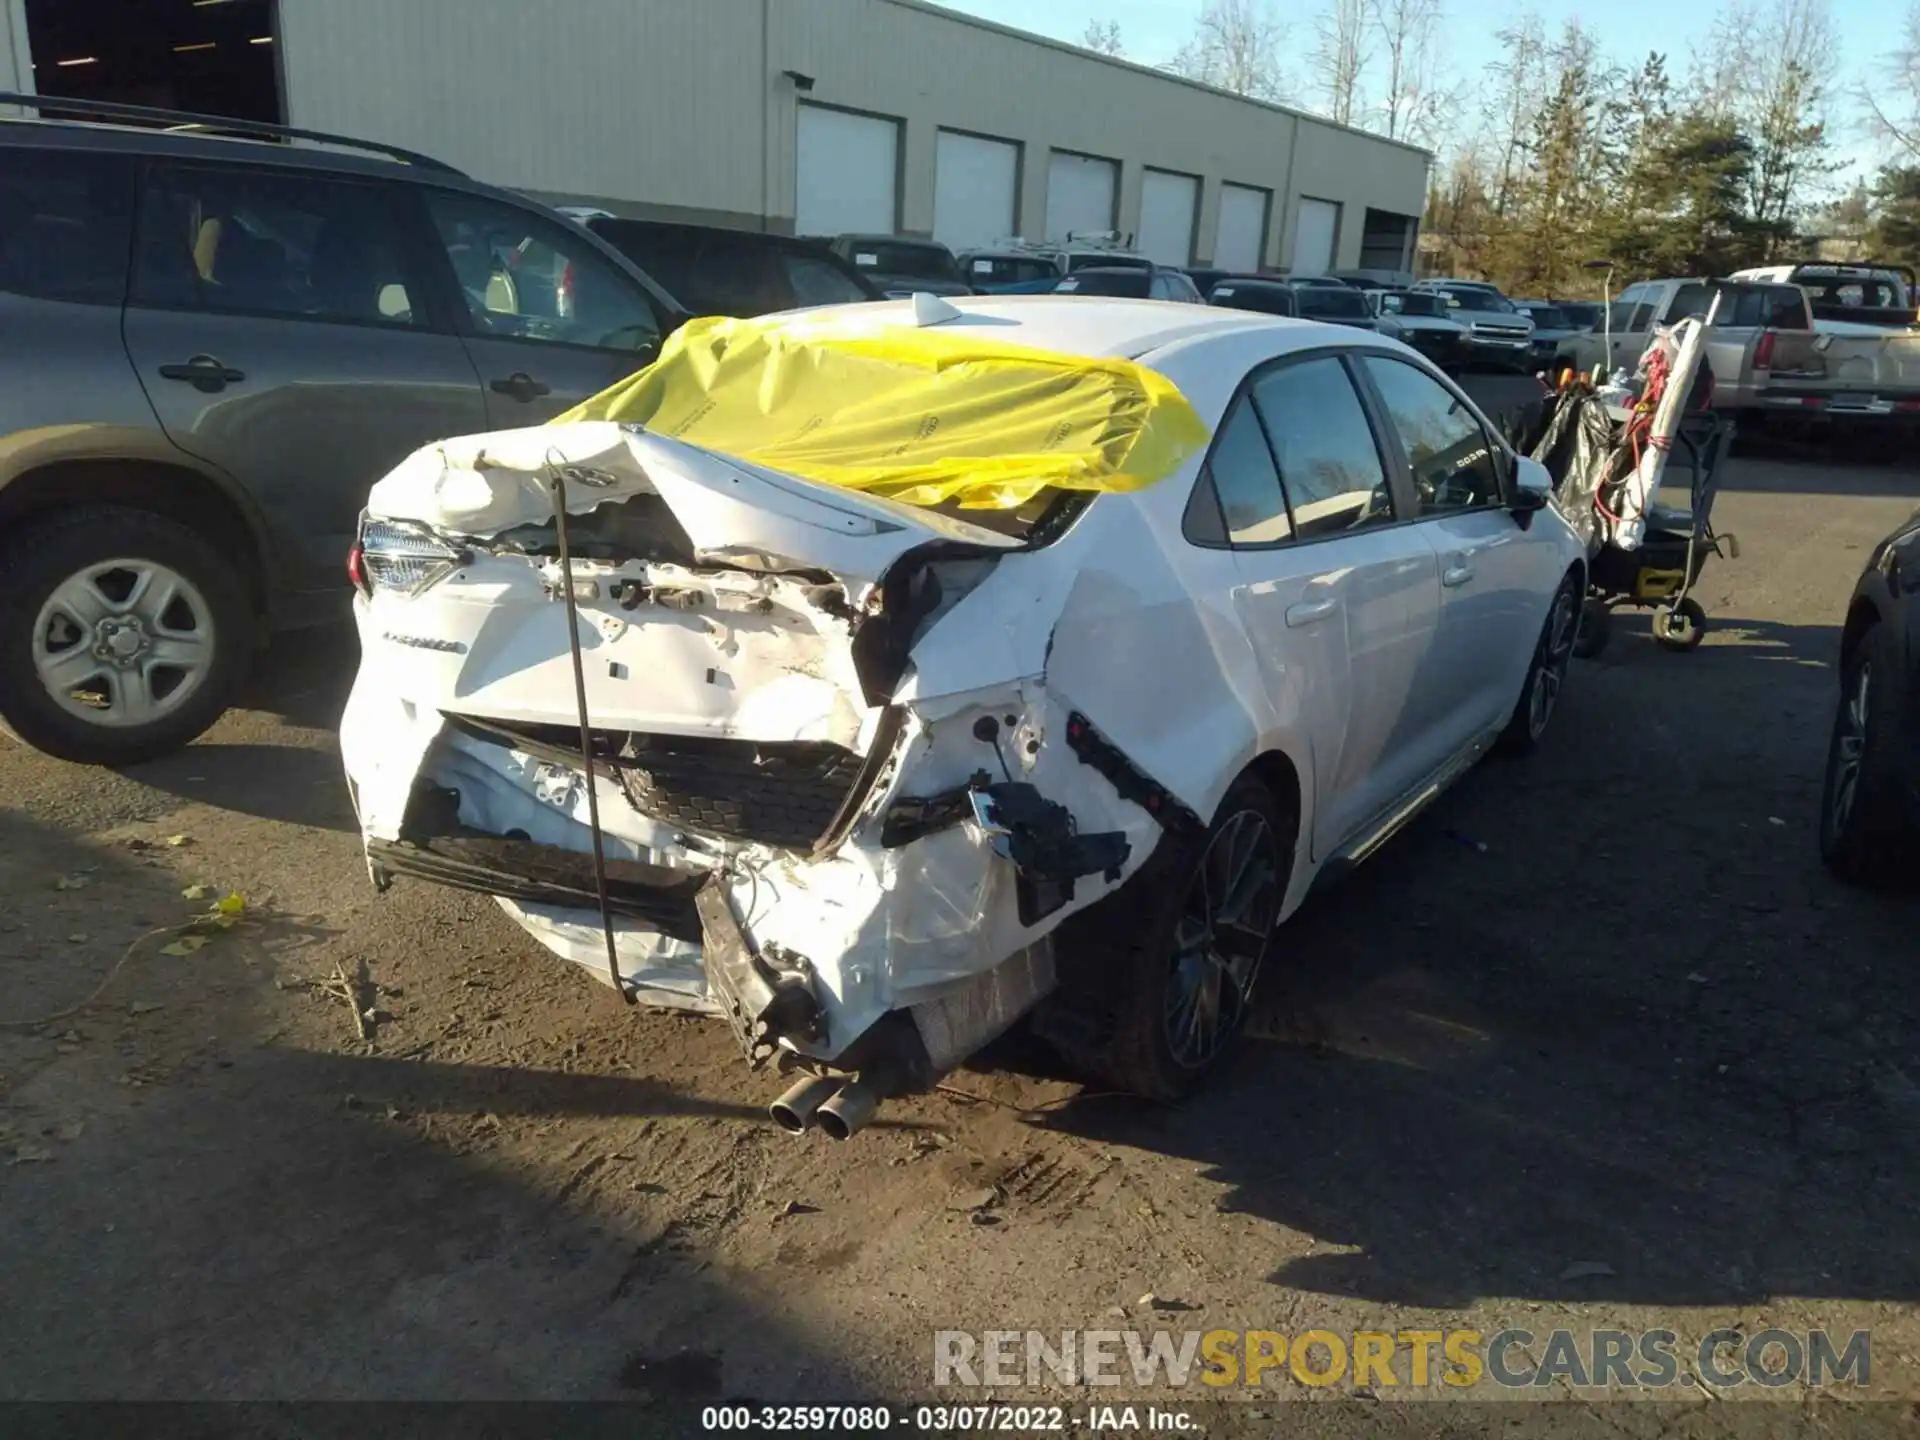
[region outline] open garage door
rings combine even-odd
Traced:
[[[1182,267],[1192,264],[1194,231],[1200,183],[1197,177],[1147,168],[1143,176],[1140,222],[1136,247],[1151,259],[1163,265]]]
[[[1115,228],[1118,170],[1117,162],[1055,150],[1049,157],[1045,229],[1045,236],[1049,241],[1063,242],[1070,232],[1100,232]]]
[[[1242,273],[1257,272],[1263,260],[1270,192],[1263,189],[1224,183],[1221,188],[1219,220],[1213,262],[1217,268]]]
[[[986,246],[1016,233],[1016,206],[1020,150],[1019,144],[945,130],[937,133],[933,238],[957,252],[970,247]]]
[[[1338,203],[1303,197],[1299,200],[1291,262],[1291,273],[1304,276],[1325,275],[1333,269],[1341,208]]]
[[[1361,269],[1401,272],[1408,271],[1412,268],[1413,244],[1418,224],[1417,217],[1367,208],[1364,214],[1360,262]]]
[[[271,123],[284,121],[271,0],[140,0],[25,0],[28,44],[32,55],[34,88],[40,95],[172,109]]]
[[[898,121],[802,104],[798,113],[795,228],[800,235],[832,236],[847,233],[893,234],[897,226]]]

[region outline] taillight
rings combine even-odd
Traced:
[[[357,542],[349,550],[346,563],[346,567],[349,578],[355,589],[365,596],[371,596],[371,587],[367,579],[364,562],[364,548]]]
[[[574,317],[574,288],[575,268],[572,261],[564,261],[561,267],[556,287],[556,312],[559,318],[570,319]]]
[[[1770,369],[1777,337],[1776,332],[1769,330],[1762,332],[1755,350],[1753,365],[1756,370]]]

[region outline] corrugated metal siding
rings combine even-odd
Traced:
[[[761,85],[762,0],[459,0],[279,0],[289,115],[299,125],[373,137],[421,150],[495,183],[546,192],[617,198],[755,215],[762,211],[765,86]]]
[[[1046,216],[1047,157],[1054,149],[1121,158],[1118,226],[1137,231],[1145,168],[1202,176],[1195,259],[1212,256],[1223,181],[1273,191],[1264,259],[1279,264],[1300,194],[1337,198],[1354,216],[1368,207],[1417,215],[1423,207],[1427,158],[1423,153],[1086,54],[1000,31],[909,0],[552,0],[533,8],[518,0],[279,0],[292,122],[377,137],[439,155],[485,179],[546,194],[634,203],[788,228],[795,212],[796,115],[800,99],[901,120],[900,209],[903,230],[932,232],[937,131],[944,126],[1023,145],[1018,225],[1037,236]],[[1343,232],[1337,265],[1358,263],[1359,226]],[[787,71],[813,78],[803,95]]]

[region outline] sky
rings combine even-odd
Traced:
[[[1716,8],[1714,2],[1676,5],[1666,0],[1486,0],[1445,0],[1442,52],[1448,79],[1474,77],[1501,52],[1495,33],[1529,8],[1539,16],[1550,34],[1577,15],[1598,35],[1604,50],[1618,63],[1637,65],[1651,49],[1666,53],[1669,74],[1678,80],[1686,74],[1692,51],[1702,40]],[[1090,20],[1117,22],[1126,58],[1149,65],[1168,61],[1191,33],[1204,0],[936,0],[949,8],[1072,43],[1080,43]],[[1899,0],[1828,0],[1841,51],[1840,91],[1868,78],[1887,47],[1899,43]],[[1859,132],[1851,101],[1842,101],[1835,116],[1836,152],[1850,162],[1849,172],[1870,171],[1876,148]],[[1290,44],[1304,59],[1312,44],[1312,25],[1322,0],[1275,0],[1275,11],[1292,26]],[[1313,108],[1310,96],[1298,95],[1305,108]]]

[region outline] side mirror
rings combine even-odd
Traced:
[[[1524,529],[1529,525],[1534,514],[1548,507],[1552,500],[1553,486],[1551,475],[1541,463],[1525,456],[1516,456],[1509,491],[1509,509]]]

